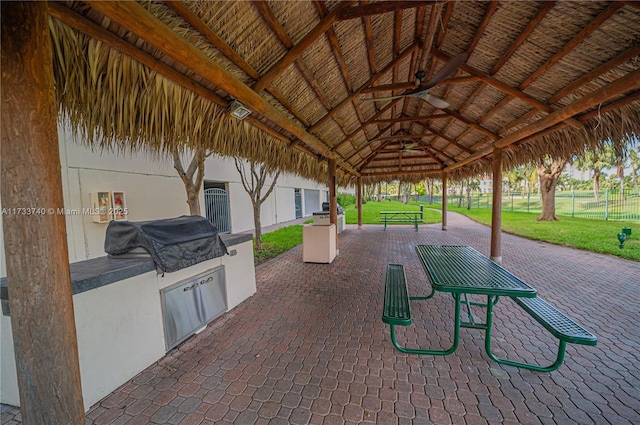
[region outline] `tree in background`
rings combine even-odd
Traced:
[[[540,186],[540,192],[542,199],[542,211],[540,215],[537,219],[539,221],[557,221],[559,220],[555,213],[555,193],[558,179],[566,164],[566,160],[548,158],[548,157],[536,163],[536,168],[538,173]]]
[[[199,194],[202,187],[204,176],[204,167],[205,159],[212,154],[203,147],[199,147],[193,152],[193,156],[186,170],[184,168],[181,160],[180,153],[177,148],[172,151],[174,166],[185,186],[187,197],[187,202],[189,209],[191,215],[201,215],[199,200]]]
[[[593,172],[593,190],[596,201],[599,201],[600,180],[603,169],[613,167],[616,163],[616,156],[614,151],[610,144],[606,144],[604,149],[593,151],[586,151],[583,156],[577,158],[574,162],[577,169],[585,171],[588,170]]]
[[[638,179],[638,172],[640,169],[640,155],[637,150],[631,150],[629,153],[629,157],[630,165],[632,170],[631,177],[631,183],[637,192],[639,190]]]
[[[264,195],[261,194],[265,186],[267,176],[273,173],[273,170],[265,164],[261,164],[254,161],[249,161],[248,171],[245,161],[238,157],[234,157],[235,167],[240,175],[242,184],[246,192],[250,196],[253,208],[256,245],[256,250],[262,250],[262,233],[260,213],[262,205],[272,192],[279,176],[280,170],[276,171],[270,186]]]

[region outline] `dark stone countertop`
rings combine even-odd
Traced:
[[[72,285],[72,294],[77,294],[106,285],[155,270],[155,265],[153,261],[150,257],[131,258],[113,258],[109,256],[96,258],[73,263],[70,264],[70,270]],[[237,234],[233,235],[219,235],[231,253],[233,246],[252,240],[252,234]],[[6,276],[0,279],[0,300],[8,300],[8,289]]]

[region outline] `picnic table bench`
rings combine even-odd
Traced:
[[[384,223],[384,230],[386,231],[387,224],[392,223],[408,223],[413,224],[416,231],[418,231],[418,222],[423,222],[423,212],[419,211],[384,211],[379,213],[381,216],[380,221]]]
[[[596,337],[537,295],[536,291],[500,266],[469,247],[452,246],[420,245],[416,247],[420,259],[431,281],[431,293],[426,296],[409,296],[404,268],[401,264],[389,264],[387,269],[382,321],[390,325],[391,339],[394,346],[401,351],[411,354],[447,355],[452,353],[458,348],[460,327],[479,329],[485,330],[485,349],[489,357],[495,362],[542,372],[549,372],[557,369],[564,361],[567,343],[571,343],[594,346],[597,342]],[[491,349],[491,332],[493,325],[493,309],[501,296],[510,297],[521,308],[560,341],[555,361],[550,366],[542,366],[500,358],[494,355]],[[432,350],[409,348],[400,345],[396,339],[395,326],[407,326],[412,325],[411,300],[424,300],[433,297],[435,291],[452,293],[455,303],[453,344],[450,348],[441,350]],[[484,323],[476,323],[470,310],[472,305],[486,307],[486,318]],[[487,295],[487,303],[470,302],[466,296],[470,294]],[[462,321],[460,317],[462,300],[467,306],[469,321]]]

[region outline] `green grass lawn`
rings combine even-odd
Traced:
[[[302,244],[302,231],[303,225],[298,224],[280,228],[274,231],[262,235],[262,241],[263,249],[258,251],[255,246],[255,237],[254,240],[254,264],[258,265],[287,251],[298,245]]]
[[[530,213],[502,211],[502,230],[506,232],[537,240],[586,250],[600,253],[609,254],[628,259],[640,261],[640,223],[636,222],[594,220],[580,218],[560,217],[560,221],[553,222],[545,221],[536,221],[537,213]],[[466,208],[448,207],[448,211],[460,212],[476,221],[487,225],[491,225],[491,210],[479,209],[466,210]],[[632,235],[624,244],[624,249],[619,249],[617,234],[621,232],[622,227],[631,227]]]
[[[631,260],[640,261],[640,223],[634,222],[593,220],[588,219],[563,217],[558,222],[536,222],[537,213],[514,212],[504,211],[502,215],[502,231],[533,239],[595,252],[613,255]],[[255,264],[260,264],[302,243],[302,225],[291,225],[263,235],[263,251],[254,250]],[[419,211],[419,203],[413,202],[406,204],[395,201],[371,202],[363,205],[363,224],[380,224],[379,211]],[[449,211],[461,213],[480,223],[491,225],[491,210],[448,207]],[[436,223],[441,221],[440,211],[441,205],[424,205],[424,223]],[[625,243],[623,249],[619,249],[616,235],[621,232],[622,227],[631,227],[632,235]],[[347,224],[357,224],[357,210],[353,204],[345,208],[346,220]]]
[[[419,211],[419,207],[420,203],[413,201],[407,204],[396,201],[385,201],[380,202],[374,201],[370,201],[363,205],[363,219],[363,224],[381,224],[379,212],[383,211]],[[424,205],[423,224],[437,223],[441,221],[441,216],[439,212],[428,209],[428,205]],[[357,224],[357,209],[355,205],[351,205],[345,208],[345,218],[347,224]],[[406,226],[411,224],[395,223]]]

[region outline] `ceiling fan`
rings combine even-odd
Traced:
[[[419,144],[419,142],[412,142],[407,144],[403,141],[399,150],[398,148],[399,153],[400,152],[409,152],[421,150],[420,148],[416,149],[416,148]]]
[[[464,52],[453,57],[425,84],[420,84],[426,75],[425,71],[418,71],[415,75],[420,83],[419,87],[415,89],[400,95],[386,97],[367,99],[362,99],[369,101],[379,101],[390,100],[405,97],[413,97],[421,99],[429,103],[439,109],[449,108],[450,104],[444,100],[429,94],[431,89],[442,82],[452,74],[465,62],[468,57],[468,53]]]

